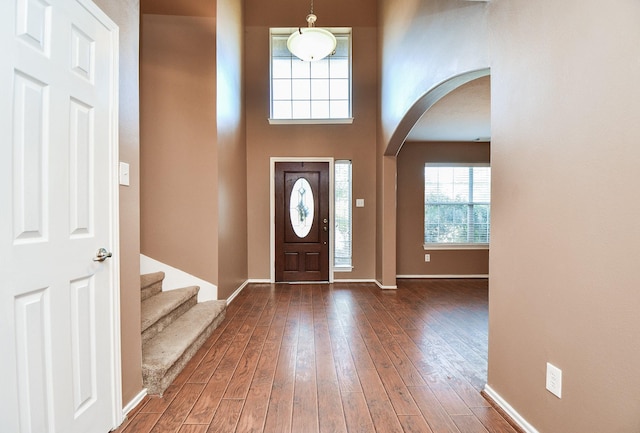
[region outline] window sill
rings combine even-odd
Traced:
[[[334,272],[350,272],[353,270],[353,266],[335,266],[333,269]]]
[[[284,125],[307,124],[353,124],[353,117],[350,118],[326,119],[277,119],[269,118],[268,120],[270,125]]]
[[[489,244],[424,244],[423,246],[424,250],[489,250]]]

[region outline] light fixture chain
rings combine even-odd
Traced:
[[[313,0],[311,0],[311,5],[310,12],[311,14],[315,13],[313,11],[314,9],[313,4]]]

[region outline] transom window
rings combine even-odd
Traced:
[[[425,200],[424,239],[425,247],[452,246],[488,246],[490,238],[490,192],[491,174],[489,166],[446,164],[435,164],[427,163],[424,170],[425,180]]]
[[[333,32],[337,40],[335,53],[319,61],[305,62],[292,55],[287,48],[287,40],[293,29],[271,29],[271,104],[270,123],[288,123],[292,121],[305,121],[309,123],[342,123],[351,121],[351,50],[350,29],[342,29]]]

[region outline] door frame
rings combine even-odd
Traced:
[[[121,314],[120,305],[120,237],[119,180],[119,26],[91,0],[68,0],[77,2],[95,17],[97,21],[109,31],[110,35],[111,50],[109,64],[111,71],[111,93],[110,97],[111,103],[109,116],[110,130],[108,141],[109,149],[109,158],[108,199],[110,212],[109,217],[109,240],[113,257],[110,263],[110,301],[108,307],[110,311],[109,317],[110,341],[109,341],[111,356],[110,362],[111,384],[111,416],[113,428],[120,426],[124,420],[124,415],[122,393]]]
[[[333,227],[334,215],[334,157],[270,157],[270,282],[275,284],[275,164],[278,162],[325,162],[329,164],[329,219]],[[329,283],[334,283],[334,230],[330,229],[331,231],[329,239]]]

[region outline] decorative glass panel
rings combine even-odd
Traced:
[[[307,180],[303,178],[299,178],[295,183],[292,190],[290,200],[290,218],[293,229],[297,236],[304,239],[309,233],[311,229],[313,221],[315,204],[311,186]]]
[[[351,206],[352,200],[352,186],[351,161],[347,160],[337,160],[334,167],[335,173],[335,193],[334,197],[335,201],[335,215],[334,220],[335,224],[334,237],[335,244],[334,255],[334,266],[343,270],[352,266],[352,238],[351,234],[352,230],[352,210]]]

